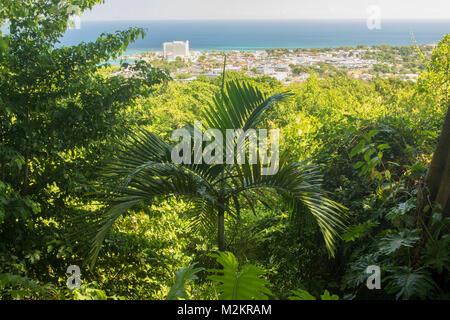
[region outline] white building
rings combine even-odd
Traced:
[[[277,80],[282,81],[283,81],[288,78],[288,73],[286,72],[277,72],[273,75]]]
[[[259,67],[258,68],[258,72],[265,75],[271,75],[275,73],[275,69],[273,67],[265,66],[261,66]]]
[[[176,58],[177,57],[186,58],[190,56],[189,49],[189,41],[184,42],[182,41],[175,41],[173,42],[167,42],[163,43],[163,50],[164,58],[168,60],[175,60]]]

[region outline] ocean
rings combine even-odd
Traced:
[[[414,45],[411,33],[419,44],[437,43],[445,34],[450,33],[450,20],[382,21],[381,30],[369,30],[364,20],[321,21],[317,20],[301,21],[295,20],[213,20],[203,21],[103,21],[99,22],[87,21],[81,21],[81,28],[68,30],[61,40],[61,45],[74,45],[83,41],[88,42],[93,41],[102,33],[110,33],[130,27],[141,27],[147,29],[147,35],[144,40],[139,40],[129,46],[128,54],[144,51],[162,51],[162,42],[180,40],[189,40],[191,50],[256,50],[272,48],[312,48],[369,45]]]

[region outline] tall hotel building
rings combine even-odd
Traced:
[[[168,60],[174,60],[177,58],[175,57],[180,57],[184,58],[189,57],[190,53],[189,52],[189,41],[184,42],[182,41],[175,41],[173,42],[167,42],[163,43],[163,48],[164,58]]]

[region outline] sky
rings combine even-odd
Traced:
[[[209,19],[366,19],[368,15],[367,8],[372,5],[378,6],[381,10],[381,19],[450,19],[450,0],[106,0],[105,4],[97,5],[90,11],[83,13],[81,19],[86,21],[99,20],[186,20]]]

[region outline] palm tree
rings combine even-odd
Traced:
[[[275,192],[292,205],[292,214],[294,215],[304,209],[314,216],[320,228],[330,255],[334,255],[335,247],[335,237],[344,226],[344,207],[329,199],[321,188],[322,177],[317,167],[303,163],[291,162],[286,150],[279,156],[279,171],[273,175],[262,175],[263,164],[260,158],[255,165],[247,162],[243,164],[175,164],[171,157],[173,147],[154,134],[146,130],[139,130],[129,136],[128,141],[122,144],[122,151],[118,152],[117,158],[109,167],[105,176],[119,186],[109,193],[108,209],[102,217],[91,248],[90,257],[95,262],[106,234],[116,219],[129,209],[135,206],[158,198],[177,195],[190,200],[195,207],[195,222],[209,228],[214,226],[218,228],[218,247],[221,252],[225,250],[225,214],[237,218],[240,212],[241,202],[245,200],[251,204],[259,199],[261,190]],[[230,81],[215,98],[204,114],[203,122],[210,128],[218,129],[225,135],[226,129],[252,129],[261,121],[264,111],[277,102],[285,100],[290,94],[282,93],[267,97],[258,90],[245,83]],[[234,144],[238,143],[236,138]]]

